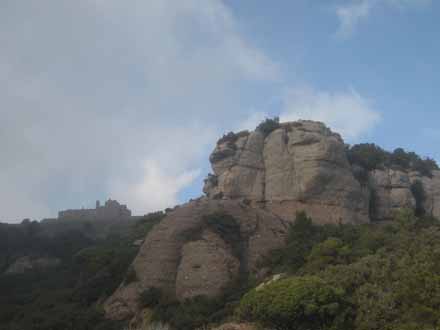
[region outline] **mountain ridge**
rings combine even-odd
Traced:
[[[349,159],[349,154],[342,138],[320,122],[302,121],[283,123],[268,119],[252,132],[229,133],[220,139],[210,157],[213,172],[205,179],[204,196],[178,207],[167,215],[148,235],[132,265],[136,279],[129,283],[123,283],[105,303],[107,317],[118,320],[130,318],[141,310],[140,297],[144,291],[153,288],[161,289],[171,299],[176,299],[181,302],[198,296],[217,297],[240,278],[242,269],[260,279],[266,274],[257,267],[259,261],[284,244],[289,224],[293,222],[298,212],[305,211],[318,224],[364,224],[376,221],[389,221],[396,210],[418,207],[430,216],[440,217],[440,171],[433,168],[429,175],[393,166],[364,169],[364,179],[356,175],[359,165]],[[234,257],[233,248],[215,229],[206,225],[216,214],[220,225],[226,215],[235,218],[235,234],[241,238],[245,247],[242,258]],[[413,190],[415,185],[421,185],[423,198],[417,198]],[[197,231],[199,235],[187,235]]]

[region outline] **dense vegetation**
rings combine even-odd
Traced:
[[[440,255],[440,225],[436,219],[415,216],[411,210],[403,210],[396,215],[395,223],[388,225],[363,225],[315,226],[304,213],[300,213],[291,228],[286,248],[275,252],[273,256],[266,261],[276,272],[285,271],[286,278],[266,285],[262,289],[252,290],[244,296],[238,309],[238,315],[242,320],[256,321],[270,328],[280,330],[303,329],[386,330],[409,330],[438,329],[440,325],[440,267],[438,262]]]
[[[215,299],[197,297],[180,303],[165,295],[158,288],[149,288],[140,295],[140,304],[149,310],[150,321],[165,323],[178,330],[208,329],[212,325],[232,319],[255,322],[268,329],[283,330],[418,330],[439,329],[440,322],[440,223],[435,219],[415,210],[402,210],[396,214],[395,221],[387,224],[349,225],[315,225],[305,212],[298,213],[295,222],[290,226],[285,246],[260,261],[259,267],[269,269],[272,274],[283,274],[280,280],[258,285],[252,274],[247,273],[229,288],[222,297]],[[125,325],[104,319],[100,305],[122,281],[128,282],[136,280],[136,274],[128,267],[138,250],[133,241],[142,237],[163,217],[163,213],[155,213],[133,222],[107,229],[105,237],[96,234],[100,227],[95,224],[58,225],[64,228],[48,228],[43,224],[27,221],[20,225],[0,225],[1,257],[5,266],[22,255],[36,255],[61,258],[62,262],[57,268],[29,272],[18,275],[1,275],[0,283],[0,330],[67,330],[121,330]],[[206,217],[205,225],[220,234],[234,249],[238,258],[241,239],[235,219],[223,213],[216,213]],[[425,196],[416,181],[411,189],[420,202]],[[198,236],[198,232],[186,233]]]
[[[345,329],[345,309],[348,302],[344,301],[344,291],[341,289],[328,284],[323,280],[316,276],[299,276],[280,280],[265,286],[258,290],[253,290],[244,296],[241,302],[239,310],[239,316],[244,319],[257,320],[270,327],[277,329],[294,329],[298,330],[319,329]]]
[[[149,288],[140,296],[141,304],[150,310],[150,321],[169,324],[173,329],[186,330],[205,329],[228,320],[256,322],[266,329],[285,330],[320,330],[329,329],[360,330],[410,330],[437,329],[440,325],[440,267],[437,262],[440,257],[440,223],[434,218],[415,215],[414,211],[403,210],[396,214],[394,223],[379,225],[314,225],[311,218],[304,212],[297,213],[296,221],[290,226],[286,247],[275,251],[261,262],[260,267],[270,269],[273,274],[283,274],[280,280],[259,285],[251,274],[225,292],[223,296],[216,299],[198,297],[179,303],[164,295],[157,288]],[[207,221],[208,225],[214,225],[224,237],[232,242],[237,241],[234,218],[214,213]]]
[[[266,136],[268,135],[273,131],[281,126],[280,123],[279,117],[276,117],[272,118],[267,118],[263,121],[257,126],[256,130],[261,132]]]
[[[368,171],[385,167],[398,167],[407,170],[412,170],[420,172],[423,175],[431,177],[433,170],[438,170],[439,168],[435,160],[428,158],[422,158],[414,152],[406,152],[403,148],[398,148],[391,152],[385,150],[374,144],[364,143],[366,144],[359,144],[351,146],[347,146],[347,156],[351,164],[356,165]]]
[[[246,263],[243,256],[244,248],[244,240],[240,234],[240,226],[234,217],[224,212],[217,212],[204,216],[204,221],[202,226],[190,230],[184,233],[182,238],[186,241],[190,241],[199,240],[204,230],[208,228],[218,235],[231,247],[231,251],[237,259],[241,260],[240,276],[225,291],[222,296],[215,299],[200,296],[189,299],[181,303],[175,300],[175,297],[170,297],[166,295],[158,288],[147,288],[140,296],[140,305],[149,308],[151,313],[151,320],[154,322],[169,324],[173,329],[183,330],[206,329],[208,325],[217,323],[233,315],[234,308],[238,306],[239,301],[243,294],[255,286],[255,282],[244,268]]]
[[[139,249],[132,242],[141,238],[163,217],[163,213],[158,212],[133,221],[105,222],[90,222],[73,221],[42,223],[26,221],[19,225],[0,224],[0,258],[1,262],[0,277],[0,330],[63,330],[122,329],[121,325],[104,319],[100,304],[122,281],[132,260]],[[53,258],[59,258],[62,263],[55,268],[38,269],[19,274],[4,274],[5,269],[18,258],[24,256]]]

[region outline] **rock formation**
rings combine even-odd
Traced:
[[[299,121],[281,124],[269,131],[257,130],[250,132],[230,133],[219,140],[210,158],[214,174],[210,174],[205,181],[204,192],[206,196],[178,207],[167,215],[148,235],[132,265],[137,280],[121,285],[105,304],[106,315],[113,319],[125,319],[134,315],[139,309],[139,298],[142,292],[152,287],[158,288],[171,299],[183,300],[200,295],[215,297],[249,273],[258,274],[258,261],[272,250],[282,246],[287,233],[288,223],[294,219],[296,212],[304,210],[319,224],[332,223],[350,223],[357,224],[390,219],[394,210],[404,207],[413,207],[417,204],[410,187],[418,180],[422,182],[426,196],[422,204],[427,213],[440,217],[440,171],[434,171],[431,178],[416,172],[407,172],[400,169],[386,168],[366,173],[366,182],[358,181],[348,160],[344,142],[341,137],[321,123],[309,121]]]
[[[257,261],[271,250],[282,246],[288,226],[282,219],[262,209],[255,208],[236,200],[214,200],[203,198],[180,206],[157,225],[153,229],[147,237],[132,265],[137,281],[121,285],[111,298],[107,302],[105,308],[108,316],[114,319],[123,319],[132,316],[139,308],[139,296],[145,290],[152,287],[158,288],[171,299],[176,298],[181,301],[198,295],[217,296],[230,285],[239,280],[241,275],[251,272],[255,274],[258,270]],[[209,219],[215,219],[216,215],[231,215],[224,224],[219,218],[217,223],[212,223]]]
[[[258,203],[287,220],[292,220],[297,210],[306,210],[317,223],[331,223],[348,222],[357,223],[368,222],[368,197],[354,177],[346,156],[344,142],[339,135],[331,132],[324,124],[310,121],[300,121],[298,122],[282,124],[267,136],[257,130],[250,133],[244,132],[220,140],[210,158],[214,173],[206,181],[204,191],[210,198],[228,198],[232,199],[243,198]]]
[[[372,220],[381,221],[391,220],[395,211],[402,208],[415,208],[416,201],[410,188],[417,180],[421,182],[425,191],[426,198],[423,204],[423,207],[427,214],[440,218],[440,171],[433,171],[432,177],[423,176],[417,172],[408,172],[401,169],[386,168],[381,170],[374,170],[369,173],[369,187],[373,200],[374,210],[370,213]]]

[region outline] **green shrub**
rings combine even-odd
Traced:
[[[223,135],[217,142],[217,145],[223,144],[224,143],[233,144],[240,138],[249,135],[249,131],[245,130],[237,133],[231,132],[228,133]]]
[[[224,316],[222,312],[225,303],[220,299],[211,299],[203,296],[199,296],[191,299],[188,299],[181,303],[175,302],[161,302],[154,308],[152,320],[156,322],[163,322],[171,325],[173,329],[184,330],[205,329],[210,324],[220,321]]]
[[[347,303],[344,299],[344,292],[342,289],[329,285],[319,278],[314,276],[307,276],[303,277],[293,277],[277,281],[269,284],[258,290],[254,289],[242,298],[238,311],[238,317],[244,321],[258,322],[265,326],[280,330],[339,329],[336,327],[346,325],[351,321],[347,313],[349,309]]]
[[[440,169],[437,164],[432,158],[422,159],[420,156],[413,152],[408,152],[401,148],[398,148],[391,152],[386,151],[374,144],[365,143],[346,147],[347,157],[350,163],[361,167],[368,171],[382,168],[385,166],[395,166],[407,170],[416,170],[424,176],[432,177],[432,171]],[[363,179],[362,173],[357,173],[354,170],[354,175]]]
[[[269,135],[271,132],[280,127],[280,124],[279,117],[274,117],[273,119],[269,118],[267,118],[257,126],[256,130],[262,132],[264,135],[265,136]]]
[[[132,240],[141,239],[145,238],[155,225],[159,223],[166,215],[166,213],[161,211],[157,211],[159,212],[148,213],[150,214],[145,215],[137,221],[133,229]]]
[[[350,246],[346,245],[342,240],[338,238],[330,237],[324,241],[314,246],[311,252],[307,258],[307,268],[310,272],[310,270],[317,271],[325,268],[330,265],[343,264],[347,264],[350,260],[352,255],[352,251]]]
[[[307,256],[316,242],[320,240],[320,228],[312,223],[312,219],[303,211],[298,211],[294,223],[289,226],[289,228],[285,247],[271,252],[268,257],[264,258],[261,262],[262,266],[266,266],[277,272],[295,272],[305,264]]]
[[[379,168],[385,164],[386,164],[389,157],[389,154],[377,145],[365,143],[366,144],[358,144],[351,147],[347,148],[347,156],[350,163],[358,165],[364,168],[369,171]]]
[[[405,150],[401,148],[396,148],[390,155],[390,162],[394,165],[396,165],[405,169],[410,168],[412,158],[410,154],[405,152]]]
[[[156,306],[160,303],[162,296],[162,291],[159,289],[154,287],[150,287],[141,293],[139,298],[139,302],[142,307],[146,307],[151,308]]]
[[[240,230],[240,226],[234,217],[226,213],[222,212],[217,212],[206,216],[204,216],[204,221],[207,227],[208,227],[221,237],[223,240],[231,246],[234,254],[239,259],[241,254],[242,240]]]

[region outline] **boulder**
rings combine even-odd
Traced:
[[[176,299],[180,301],[200,295],[215,297],[221,295],[224,290],[242,276],[258,271],[258,261],[272,250],[281,247],[284,243],[288,226],[282,219],[271,213],[238,200],[219,200],[202,198],[183,205],[168,214],[148,235],[132,265],[138,279],[132,283],[121,285],[105,304],[107,317],[118,320],[130,318],[140,310],[139,297],[144,290],[153,287],[160,289],[170,300]],[[221,220],[213,223],[209,218],[218,214],[231,216],[235,224],[222,225]]]
[[[183,300],[189,298],[197,296],[205,296],[213,298],[221,295],[228,286],[239,278],[239,273],[240,261],[234,256],[230,246],[217,234],[208,229],[203,232],[199,240],[186,243],[182,248],[181,255],[181,260],[177,269],[176,288],[176,295],[179,300]]]

